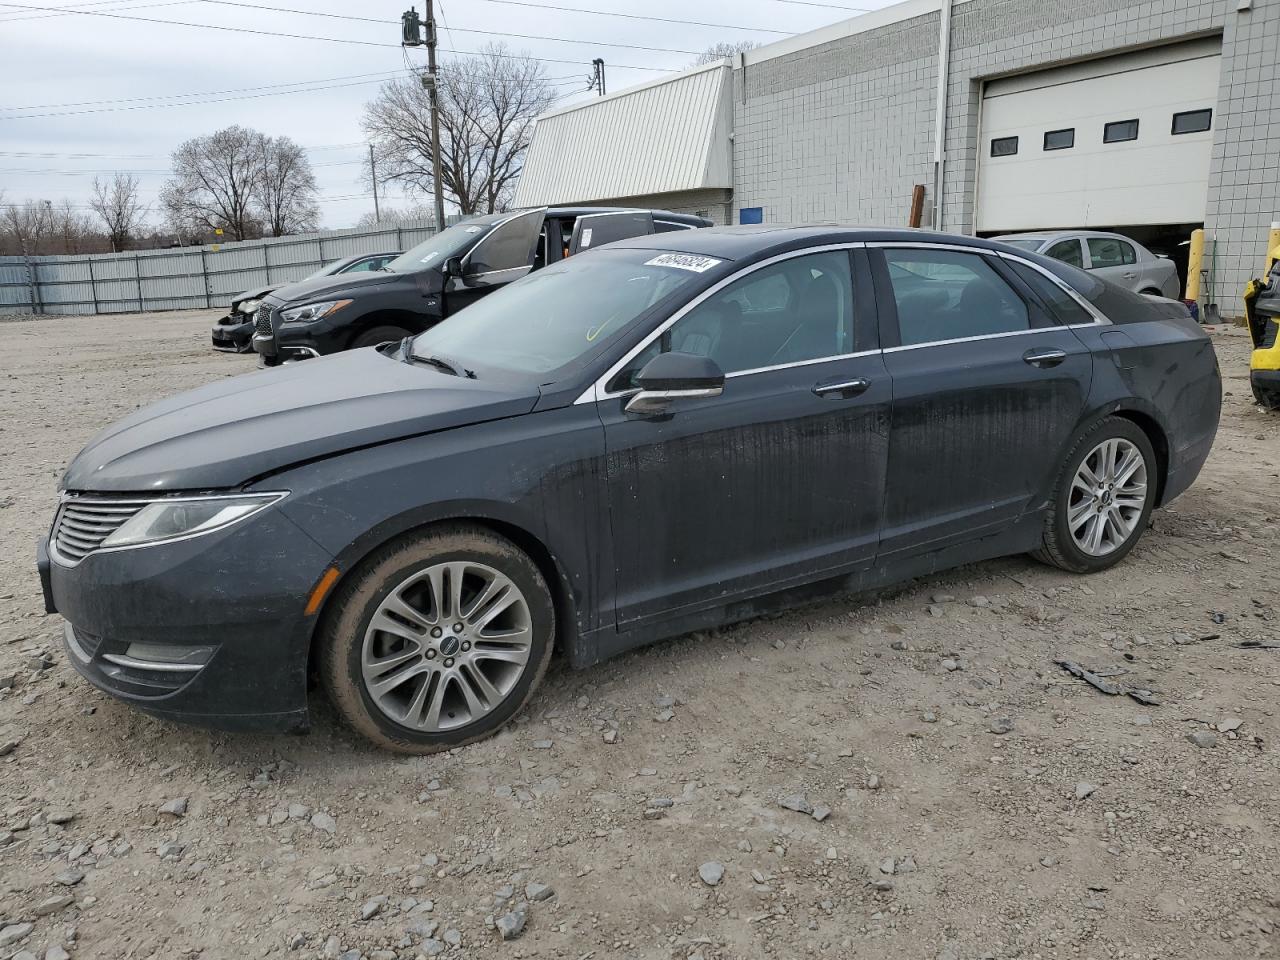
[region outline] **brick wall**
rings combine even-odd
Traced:
[[[954,6],[942,227],[953,232],[972,231],[981,84],[991,77],[1221,32],[1223,36],[1221,87],[1214,122],[1214,146],[1205,227],[1217,241],[1217,299],[1229,315],[1246,278],[1259,267],[1270,222],[1280,218],[1280,38],[1280,0],[1253,0],[1251,11],[1236,12],[1236,0],[1169,0],[1135,3],[1130,0],[974,0]],[[933,144],[939,14],[932,13],[753,64],[735,72],[734,209],[763,206],[765,221],[831,221],[905,224],[913,184],[926,183],[933,206]]]

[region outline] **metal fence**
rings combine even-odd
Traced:
[[[408,249],[435,233],[434,222],[429,219],[376,229],[350,229],[295,236],[190,247],[90,255],[20,257],[0,257],[0,313],[97,314],[220,307],[228,304],[233,295],[249,288],[298,281],[331,261],[356,254]]]

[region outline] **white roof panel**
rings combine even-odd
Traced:
[[[709,188],[729,188],[732,184],[732,156],[730,140],[732,121],[732,69],[727,59],[605,97],[549,112],[540,116],[515,195],[515,205],[522,207],[579,202]]]

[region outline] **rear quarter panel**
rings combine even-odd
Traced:
[[[1217,431],[1221,407],[1221,382],[1216,355],[1210,338],[1190,317],[1182,318],[1161,318],[1078,329],[1081,339],[1094,351],[1095,367],[1089,406],[1091,420],[1113,413],[1135,413],[1150,419],[1159,429],[1166,444],[1167,465],[1159,502],[1163,507],[1192,484],[1209,453]]]

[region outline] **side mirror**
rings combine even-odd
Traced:
[[[463,274],[462,262],[461,258],[457,256],[447,258],[443,266],[443,271],[445,278],[461,278]]]
[[[711,358],[676,352],[666,352],[658,355],[642,368],[635,380],[641,391],[631,397],[625,408],[628,413],[646,415],[664,412],[673,400],[718,397],[723,390],[726,375]]]

